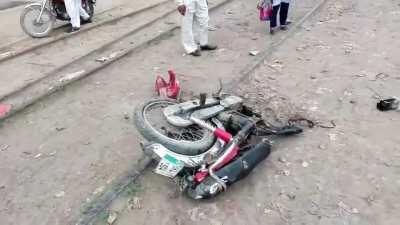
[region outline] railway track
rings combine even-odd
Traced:
[[[88,31],[83,35],[75,35],[61,41],[53,42],[51,48],[45,47],[29,51],[4,63],[0,63],[0,73],[4,81],[10,83],[4,90],[0,90],[0,104],[11,105],[11,109],[6,114],[0,115],[0,120],[4,119],[32,104],[36,101],[62,88],[66,85],[89,75],[105,67],[115,61],[127,55],[145,48],[152,43],[167,37],[173,33],[173,31],[179,28],[175,3],[169,0],[151,9],[120,20],[114,23],[105,25]],[[232,0],[216,0],[210,2],[211,11]],[[100,31],[102,35],[98,35]]]
[[[98,22],[81,30],[83,31],[75,34],[65,34],[60,30],[56,31],[54,37],[43,39],[27,39],[13,44],[7,47],[7,51],[3,50],[3,54],[9,52],[8,56],[4,58],[0,61],[0,72],[3,82],[9,84],[0,90],[0,100],[20,91],[45,78],[63,70],[69,67],[87,55],[105,48],[109,47],[112,43],[117,42],[125,37],[136,33],[140,31],[145,27],[161,19],[168,13],[172,13],[175,8],[172,0],[167,0],[145,8],[135,11],[128,7],[121,9],[123,11],[119,17]]]
[[[80,32],[77,33],[67,34],[64,31],[68,25],[66,22],[62,22],[56,26],[50,36],[45,38],[33,38],[27,37],[17,41],[0,46],[0,63],[8,60],[28,52],[51,44],[58,41],[61,41],[71,36],[84,34],[86,32],[96,28],[100,26],[115,23],[120,20],[125,18],[134,16],[138,14],[155,8],[161,5],[168,3],[171,0],[151,0],[155,2],[155,3],[147,6],[136,8],[136,4],[130,5],[117,6],[105,11],[96,14],[93,20],[94,22],[91,24],[86,25],[81,28]]]

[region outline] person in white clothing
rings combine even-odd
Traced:
[[[175,0],[178,5],[178,10],[182,17],[181,33],[182,31],[182,43],[184,48],[187,53],[193,56],[201,56],[201,50],[208,51],[217,49],[217,45],[210,45],[208,42],[208,21],[209,23],[208,5],[207,0]]]
[[[81,0],[64,0],[66,9],[68,14],[70,18],[71,27],[69,31],[67,31],[71,33],[74,32],[79,31],[81,23],[80,19],[81,17],[88,22],[91,22],[89,21],[88,21],[90,17],[86,11],[82,8],[82,4]]]
[[[280,29],[282,30],[286,30],[287,28],[288,22],[287,20],[290,2],[290,0],[271,0],[272,2],[273,9],[272,12],[272,16],[270,19],[270,33],[273,35],[277,26],[277,22],[278,12],[279,12]]]

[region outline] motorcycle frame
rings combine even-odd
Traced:
[[[236,107],[242,104],[243,100],[239,97],[232,95],[222,99],[212,98],[207,98],[203,100],[203,105],[201,105],[200,100],[187,101],[176,105],[169,106],[164,109],[163,113],[168,122],[173,125],[179,127],[186,127],[192,125],[194,121],[191,121],[187,115],[191,114],[190,115],[197,118],[202,120],[206,120],[215,116],[222,112]]]
[[[45,7],[47,3],[49,0],[43,0],[41,4],[41,10],[37,19],[36,18],[36,23],[39,23]]]

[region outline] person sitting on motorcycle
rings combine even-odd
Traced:
[[[65,6],[68,14],[70,18],[71,27],[69,31],[67,32],[72,33],[80,30],[80,27],[81,23],[80,18],[82,17],[85,23],[90,22],[90,17],[88,13],[82,8],[82,5],[81,0],[65,0]]]

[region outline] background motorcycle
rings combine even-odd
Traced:
[[[64,0],[44,0],[41,2],[33,3],[26,6],[22,12],[20,18],[20,24],[24,32],[32,37],[39,38],[48,36],[52,30],[56,19],[64,21],[69,21],[70,19],[67,12],[65,7]],[[96,0],[82,0],[82,6],[90,16],[90,20],[94,14],[94,7]]]

